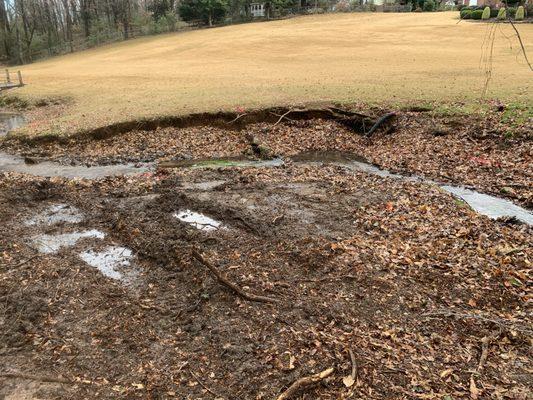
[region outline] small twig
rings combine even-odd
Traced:
[[[285,400],[290,398],[294,395],[299,391],[310,387],[315,385],[328,377],[334,372],[334,368],[330,368],[319,373],[301,378],[297,380],[286,390],[276,399],[279,400]]]
[[[496,339],[499,334],[500,333],[493,333],[492,335],[486,336],[482,338],[481,343],[482,347],[482,351],[478,365],[477,370],[478,373],[482,371],[486,362],[488,355],[489,347],[492,341]]]
[[[40,254],[36,254],[21,262],[17,264],[9,266],[8,268],[11,269],[20,267],[37,258],[41,255]]]
[[[54,383],[73,384],[77,382],[62,378],[51,377],[47,376],[39,376],[31,374],[20,373],[14,372],[9,373],[0,373],[0,378],[6,378],[21,379],[37,381]]]
[[[293,112],[300,111],[308,111],[306,110],[295,110],[291,109],[289,110],[280,116],[276,123],[272,126],[277,126],[287,115]]]
[[[189,371],[191,374],[202,387],[216,398],[223,398],[225,397],[221,396],[212,390],[204,384],[192,370],[193,369],[189,369]]]
[[[348,349],[352,365],[352,369],[351,376],[354,381],[356,380],[357,376],[357,366],[355,356],[351,348]]]
[[[273,303],[279,303],[279,300],[269,297],[252,294],[245,291],[232,282],[228,280],[228,278],[207,261],[198,251],[194,249],[192,253],[193,258],[197,260],[211,271],[215,275],[219,282],[223,284],[245,299],[251,301]]]
[[[512,21],[510,16],[509,15],[508,19],[517,36],[524,58],[529,67],[532,72],[533,70],[533,68],[531,64],[528,59],[525,47],[521,38],[521,36],[515,25]]]
[[[248,113],[244,113],[242,114],[238,114],[237,117],[232,120],[228,122],[225,123],[230,124],[231,124],[235,122],[241,118],[247,115],[248,115]]]

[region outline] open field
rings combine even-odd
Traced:
[[[71,99],[66,105],[48,108],[34,114],[34,120],[24,130],[35,133],[70,133],[102,126],[112,123],[143,118],[194,112],[323,101],[393,104],[432,101],[461,101],[472,102],[480,97],[484,83],[484,69],[481,58],[489,25],[463,21],[457,25],[457,13],[414,13],[410,14],[352,14],[309,16],[280,21],[232,26],[138,39],[56,58],[22,67],[22,71],[28,86],[10,93],[32,101],[46,97]],[[526,103],[532,100],[528,68],[519,52],[518,44],[509,24],[501,24],[497,29],[493,53],[492,78],[488,95],[507,101]],[[524,23],[519,28],[529,52],[533,51],[533,26]]]

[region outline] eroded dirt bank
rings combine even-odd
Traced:
[[[0,395],[27,394],[43,398],[93,398],[274,399],[297,378],[332,367],[336,371],[319,386],[302,392],[299,398],[315,399],[364,398],[477,398],[527,399],[529,383],[531,322],[527,309],[531,294],[527,283],[531,270],[531,226],[494,221],[478,215],[437,188],[350,171],[334,166],[302,166],[287,164],[276,168],[170,170],[96,181],[35,178],[8,172],[0,177],[0,359]],[[299,123],[261,134],[260,126],[249,128],[275,152],[289,153],[326,144],[364,150],[367,144],[354,135],[327,124],[306,122],[303,130]],[[133,153],[141,144],[134,132],[124,137],[65,150],[69,157],[101,162],[106,153],[113,161],[119,142]],[[124,281],[91,265],[87,254],[98,254],[111,246],[132,250],[132,258],[120,268],[131,277]],[[220,284],[208,270],[190,257],[194,248],[243,290],[280,300],[273,304],[247,301]],[[205,144],[183,144],[193,156],[200,156],[207,145],[222,155],[237,154],[247,146],[232,147],[242,139],[204,130]],[[222,226],[190,224],[179,212],[200,212]],[[184,134],[155,132],[159,140],[183,140]],[[356,368],[354,383],[342,379],[352,374],[351,350]],[[53,239],[60,235],[66,245],[55,249]],[[176,155],[163,145],[161,159]],[[74,232],[85,232],[82,239],[68,242]],[[146,151],[156,146],[145,133]],[[395,136],[377,138],[385,147]],[[291,143],[285,147],[281,134]],[[215,150],[215,138],[222,142]]]
[[[208,157],[223,157],[258,156],[252,151],[260,149],[262,157],[280,156],[285,157],[309,150],[337,150],[355,153],[378,166],[396,172],[421,175],[445,183],[470,186],[482,192],[506,198],[531,209],[533,205],[533,162],[533,142],[528,124],[512,128],[500,122],[498,115],[482,116],[436,116],[430,113],[412,112],[399,112],[391,132],[388,125],[369,138],[354,132],[338,122],[322,119],[297,120],[301,115],[291,115],[276,125],[277,116],[264,116],[265,122],[244,123],[246,117],[228,125],[229,116],[221,117],[213,116],[213,126],[199,126],[195,119],[192,127],[181,121],[182,127],[157,128],[156,123],[147,130],[134,130],[126,133],[114,134],[103,132],[82,138],[44,143],[23,143],[13,139],[3,143],[1,148],[33,157],[56,160],[66,164],[82,164],[93,165],[146,162]],[[373,111],[376,116],[383,112]]]

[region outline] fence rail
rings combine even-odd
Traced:
[[[0,91],[12,88],[25,86],[22,77],[21,70],[17,71],[17,78],[18,82],[13,80],[10,72],[9,69],[5,69],[5,78],[1,79],[0,80]]]

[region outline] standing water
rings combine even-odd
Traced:
[[[5,135],[9,132],[21,126],[25,123],[25,119],[22,115],[15,113],[0,112],[0,136]]]

